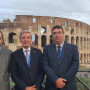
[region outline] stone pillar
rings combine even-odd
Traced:
[[[4,37],[4,42],[6,46],[9,44],[9,35],[8,34],[10,33],[5,32],[3,33]]]
[[[38,36],[38,47],[40,50],[41,46],[41,36]]]
[[[76,46],[76,37],[74,35],[74,43]]]
[[[20,39],[20,37],[19,36],[22,30],[19,28],[15,31],[17,31],[16,36],[17,34],[17,47],[20,46],[21,46]]]
[[[41,49],[41,25],[38,25],[38,48]]]
[[[78,51],[80,51],[80,38],[79,36],[78,45]]]
[[[46,41],[46,45],[50,44],[50,36],[47,36]]]
[[[82,54],[82,63],[84,63],[84,54]]]
[[[45,26],[47,27],[47,33],[46,31],[47,36],[46,41],[46,45],[49,44],[50,44],[50,38],[51,32],[50,25]]]

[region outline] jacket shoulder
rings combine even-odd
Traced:
[[[3,47],[1,48],[6,52],[11,53],[12,51],[10,49]]]
[[[68,47],[72,49],[73,50],[74,49],[78,49],[78,47],[76,45],[68,43],[66,43]]]
[[[53,43],[51,44],[45,45],[44,48],[48,48],[55,47],[55,44]]]
[[[21,48],[19,49],[18,49],[11,54],[17,54],[22,51],[22,48]]]
[[[38,52],[41,52],[41,50],[33,47],[31,47],[31,50]]]

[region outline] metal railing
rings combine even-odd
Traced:
[[[78,82],[83,86],[83,90],[90,90],[90,88],[85,84],[83,80],[78,77],[76,77],[76,81],[78,84]],[[79,87],[77,87],[78,89],[79,90]],[[82,90],[82,89],[81,88],[81,90]]]

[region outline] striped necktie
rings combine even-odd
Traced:
[[[28,50],[25,50],[26,54],[26,59],[28,64],[29,55],[28,54]]]

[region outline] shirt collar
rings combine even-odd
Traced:
[[[56,47],[58,46],[62,46],[60,47],[62,48],[64,44],[64,41],[61,45],[57,45],[56,43]]]
[[[23,47],[22,48],[24,53],[26,50],[24,47]],[[30,46],[27,50],[29,51],[31,50]]]

